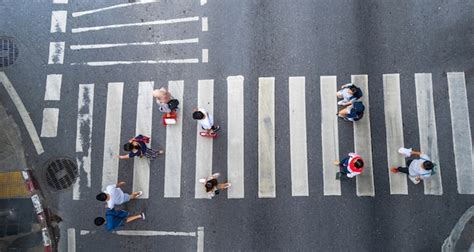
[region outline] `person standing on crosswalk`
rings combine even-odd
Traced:
[[[339,111],[337,115],[338,116],[343,119],[347,121],[351,121],[354,122],[359,120],[362,119],[363,115],[364,115],[365,107],[362,101],[353,101],[351,105],[344,108]]]
[[[218,180],[217,180],[220,175],[219,173],[215,173],[213,174],[207,178],[203,178],[198,181],[203,184],[204,184],[205,189],[208,194],[209,198],[213,198],[216,194],[219,194],[220,190],[224,190],[230,187],[232,183],[225,182],[227,183],[218,183]]]
[[[145,220],[145,213],[142,212],[142,213],[131,216],[129,216],[129,212],[124,210],[116,210],[112,208],[107,208],[105,216],[107,218],[99,217],[95,218],[94,222],[96,226],[100,226],[104,224],[105,224],[106,230],[110,232],[122,226],[124,226],[124,224],[129,223],[135,221],[139,219]]]
[[[363,94],[361,89],[356,86],[352,83],[348,83],[343,85],[342,85],[340,90],[338,91],[337,91],[336,95],[338,99],[342,99],[338,102],[338,105],[343,106],[347,106],[352,105],[352,103],[362,97]]]
[[[144,156],[151,159],[157,158],[156,157],[161,154],[164,154],[164,150],[154,150],[148,147],[146,143],[149,143],[150,138],[146,136],[140,135],[139,135],[135,137],[131,139],[130,139],[128,143],[124,144],[123,148],[124,150],[130,152],[127,154],[123,155],[119,155],[117,156],[121,159],[127,159],[132,158],[137,156],[141,158],[142,157]]]
[[[213,134],[217,132],[220,128],[220,126],[218,125],[214,125],[213,116],[202,108],[197,108],[193,110],[193,112],[192,117],[200,123],[202,129],[207,131],[206,132],[209,134]]]
[[[159,88],[161,89],[155,89],[153,92],[153,96],[156,100],[157,103],[159,107],[159,111],[163,113],[169,113],[176,110],[178,108],[179,102],[178,100],[174,98],[170,92],[163,87]]]
[[[343,159],[339,161],[336,160],[334,163],[335,165],[339,166],[340,171],[336,173],[336,179],[351,178],[352,178],[362,173],[364,166],[364,162],[362,158],[362,157],[355,153],[350,152],[348,156]]]
[[[123,192],[121,188],[125,186],[125,182],[122,181],[112,185],[107,186],[105,191],[100,193],[96,195],[96,199],[100,201],[105,201],[106,203],[107,208],[113,209],[115,205],[120,205],[129,201],[132,200],[136,199],[142,195],[143,193],[142,191],[134,192],[133,191],[131,195]]]
[[[429,178],[436,173],[434,172],[435,165],[430,161],[430,157],[425,154],[421,152],[410,149],[404,148],[403,147],[399,149],[399,153],[403,155],[407,158],[413,157],[417,157],[419,158],[409,159],[406,162],[406,167],[394,167],[390,168],[391,173],[396,173],[401,172],[407,174],[410,179],[414,184],[418,184],[422,180]]]

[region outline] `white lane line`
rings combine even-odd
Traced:
[[[7,77],[4,72],[0,72],[0,81],[8,93],[18,111],[19,114],[23,122],[33,144],[34,145],[38,155],[42,154],[44,151],[41,141],[36,130],[27,110],[26,109],[21,99],[11,83]]]
[[[449,96],[452,126],[453,142],[457,181],[458,194],[474,194],[474,170],[472,152],[473,151],[469,115],[465,78],[464,72],[451,72],[447,74],[449,90]]]
[[[244,76],[229,76],[227,79],[227,102],[228,114],[227,133],[228,137],[227,144],[227,172],[228,180],[233,184],[228,190],[228,198],[244,198],[244,140],[245,136],[244,131],[244,114],[245,116],[244,107]]]
[[[208,49],[202,49],[202,63],[208,63]]]
[[[120,152],[121,121],[122,113],[123,87],[124,83],[118,82],[116,83],[108,83],[105,125],[104,138],[104,147],[103,164],[102,189],[106,189],[106,186],[117,183],[118,179],[119,160],[117,156]]]
[[[70,45],[70,49],[73,50],[95,49],[113,48],[115,47],[136,46],[160,45],[186,44],[196,43],[200,42],[198,38],[190,38],[192,39],[172,40],[168,40],[156,42],[140,42],[126,43],[104,44],[96,44],[74,45]]]
[[[200,0],[201,5],[203,5],[207,4],[207,0]]]
[[[197,236],[197,252],[204,252],[204,227],[198,227]]]
[[[44,108],[43,113],[42,128],[41,133],[41,137],[48,137],[52,138],[57,136],[58,121],[59,113],[59,109],[57,108]]]
[[[437,170],[435,175],[430,178],[423,181],[425,194],[436,195],[442,195],[443,193],[441,178],[441,171],[439,161],[437,137],[436,124],[434,106],[434,102],[432,90],[432,78],[431,73],[415,73],[416,98],[417,104],[418,122],[420,141],[420,148],[422,152],[428,155],[431,159],[431,161],[437,164]]]
[[[289,77],[289,107],[290,141],[291,165],[292,196],[309,196],[308,175],[307,150],[306,111],[305,86],[305,77]]]
[[[195,17],[178,18],[174,19],[160,20],[150,21],[146,22],[134,23],[118,24],[102,26],[87,27],[75,28],[71,29],[72,33],[78,33],[85,32],[102,30],[106,29],[110,29],[128,27],[142,26],[159,25],[178,23],[191,22],[199,21],[199,16],[193,16]]]
[[[259,186],[259,190],[258,194],[259,198],[276,198],[275,167],[275,118],[274,114],[275,100],[275,94],[274,89],[275,81],[275,77],[268,77],[266,78],[259,78],[258,110],[258,161],[259,171],[258,176]]]
[[[48,64],[63,64],[64,60],[65,42],[50,42],[49,51],[49,55]]]
[[[74,12],[72,14],[73,17],[78,17],[91,14],[109,10],[120,8],[130,7],[131,6],[144,4],[153,3],[159,2],[159,0],[142,0],[137,2],[124,4],[119,4],[101,8],[84,11]]]
[[[213,144],[213,140],[214,139],[200,136],[199,132],[203,131],[199,123],[197,123],[196,144],[196,163],[195,186],[195,198],[209,198],[202,183],[199,182],[199,179],[209,177],[212,173],[212,164]],[[214,80],[198,80],[198,108],[202,108],[214,116],[213,110],[214,106]],[[214,123],[218,124],[216,118],[214,118]]]
[[[194,237],[196,236],[196,232],[181,232],[163,231],[143,230],[121,230],[112,232],[118,235],[135,236],[187,236]]]
[[[66,32],[67,16],[67,11],[61,10],[57,11],[52,11],[51,22],[50,32],[53,33],[59,32],[63,33]]]
[[[174,125],[170,125],[166,127],[166,144],[165,167],[164,196],[166,198],[179,198],[180,196],[181,183],[182,155],[182,129],[183,113],[184,107],[183,100],[184,80],[180,80],[178,81],[168,81],[168,89],[173,96],[180,101],[179,108],[177,111],[178,115],[177,123]]]
[[[52,100],[57,101],[61,100],[60,99],[60,95],[62,80],[62,74],[50,74],[48,75],[47,76],[46,85],[46,89],[44,99],[46,101]]]
[[[373,175],[372,152],[371,137],[369,100],[368,83],[368,75],[352,75],[351,79],[354,84],[362,89],[363,95],[361,99],[365,106],[364,117],[360,120],[354,123],[354,140],[355,152],[361,156],[364,160],[365,165],[364,170],[360,175],[356,176],[357,192],[357,196],[375,196],[374,179]]]
[[[334,166],[333,162],[340,159],[339,154],[338,122],[337,115],[337,100],[336,96],[337,88],[337,76],[321,76],[320,79],[321,114],[321,136],[323,173],[324,195],[341,195],[341,188],[340,181],[335,178],[337,170],[338,172],[338,167]]]
[[[75,252],[76,250],[76,244],[75,233],[75,229],[73,228],[68,228],[67,231],[67,242],[68,252]]]
[[[390,185],[390,194],[408,194],[408,188],[406,174],[400,173],[395,174],[389,171],[390,167],[406,166],[404,157],[398,153],[398,149],[404,146],[403,123],[401,105],[400,78],[400,74],[384,74],[383,77],[384,105],[384,110],[386,130],[386,137],[388,170]]]
[[[73,187],[73,200],[79,200],[81,195],[80,187],[82,179],[86,179],[86,187],[91,188],[91,158],[92,140],[93,118],[94,88],[94,84],[79,84],[78,105],[77,121],[76,142],[76,158],[78,166],[79,175]],[[84,174],[81,174],[83,170]]]
[[[71,65],[77,65],[98,66],[104,66],[121,65],[142,64],[182,64],[199,63],[199,59],[195,58],[191,58],[189,59],[181,59],[159,60],[153,60],[131,61],[107,61],[87,62],[75,63],[71,63]]]
[[[151,138],[152,130],[152,118],[153,104],[154,102],[152,94],[154,86],[154,82],[150,81],[151,82],[139,82],[139,88],[137,102],[136,135],[140,134],[148,136]],[[143,195],[138,199],[149,199],[150,169],[150,160],[147,158],[134,158],[133,183],[133,191],[143,191]],[[152,143],[150,140],[150,146]]]
[[[208,17],[203,17],[201,18],[202,22],[202,31],[204,32],[208,31]]]
[[[68,0],[53,0],[53,4],[67,4],[68,2]]]

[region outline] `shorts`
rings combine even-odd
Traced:
[[[122,203],[125,203],[130,201],[130,195],[126,193],[124,193],[124,199]]]

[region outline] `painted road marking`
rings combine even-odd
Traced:
[[[390,185],[390,194],[408,194],[408,190],[406,174],[402,173],[397,173],[397,174],[390,172],[390,167],[405,167],[405,158],[398,153],[398,149],[404,146],[403,123],[401,105],[400,80],[399,74],[384,74],[383,77],[384,103],[384,109],[386,132],[386,137],[388,170]]]
[[[41,141],[35,128],[30,116],[18,94],[4,72],[0,72],[0,81],[8,93],[18,112],[23,122],[38,155],[42,154],[44,151]]]
[[[71,63],[71,65],[77,65],[98,66],[106,66],[121,65],[142,64],[184,64],[199,63],[199,59],[195,58],[190,58],[188,59],[181,59],[159,60],[152,60],[130,61],[103,61],[89,62],[75,63]]]
[[[78,17],[91,14],[105,11],[114,9],[121,8],[129,7],[135,5],[139,5],[143,4],[154,3],[159,2],[159,0],[142,0],[140,1],[131,3],[123,4],[119,4],[106,7],[102,8],[95,9],[84,11],[77,12],[73,12],[72,15],[74,17]]]
[[[197,236],[197,252],[204,252],[204,227],[198,227]]]
[[[75,252],[76,250],[76,244],[75,233],[75,229],[73,228],[68,228],[67,230],[67,234],[68,246],[67,244],[68,250],[66,251],[71,252]]]
[[[208,49],[202,49],[202,63],[208,63]]]
[[[45,108],[43,111],[43,117],[42,124],[41,137],[56,137],[57,135],[58,121],[59,113],[59,109],[57,108]]]
[[[207,0],[200,0],[201,5],[203,5],[207,4]]]
[[[96,44],[74,45],[70,45],[70,49],[73,50],[95,49],[113,48],[115,47],[136,46],[160,45],[184,44],[198,43],[200,39],[196,38],[190,38],[192,39],[172,40],[168,40],[156,42],[140,42],[126,43],[104,44]]]
[[[228,190],[228,198],[244,198],[245,191],[244,188],[244,141],[245,137],[244,128],[244,76],[229,76],[227,79],[227,103],[228,113],[227,134],[228,138],[227,143],[227,172],[228,180],[233,184]]]
[[[144,26],[159,25],[170,24],[179,23],[192,22],[199,21],[199,16],[195,16],[193,17],[179,18],[163,20],[159,20],[144,22],[134,23],[118,24],[102,26],[84,27],[79,28],[75,28],[71,29],[72,33],[77,33],[93,31],[97,31],[106,29],[110,29],[127,27]]]
[[[48,64],[63,64],[64,60],[64,56],[65,42],[50,42]]]
[[[151,138],[152,134],[152,116],[153,106],[154,100],[152,94],[154,86],[154,82],[139,82],[139,88],[137,102],[136,132],[136,135],[142,134],[150,137]],[[147,158],[134,158],[133,183],[133,192],[143,191],[143,195],[138,199],[149,199],[150,167],[150,160]],[[151,146],[152,142],[150,139],[149,145]]]
[[[258,177],[259,185],[259,190],[258,194],[260,198],[276,198],[275,166],[275,118],[274,114],[275,100],[275,94],[274,89],[275,81],[274,77],[259,78],[258,110],[258,159],[259,173]]]
[[[117,230],[119,231],[114,231],[112,232],[118,235],[135,236],[185,236],[196,237],[196,232],[183,232],[163,231],[143,230]]]
[[[437,139],[436,124],[434,106],[434,102],[432,90],[432,77],[430,73],[415,73],[415,79],[417,110],[421,152],[427,154],[431,159],[431,161],[437,164],[437,170],[435,175],[430,178],[423,181],[425,194],[436,195],[442,195],[443,193],[441,178],[441,172],[439,160]]]
[[[59,32],[63,33],[66,32],[67,16],[67,11],[61,10],[57,11],[52,11],[51,22],[50,32],[53,33]]]
[[[208,17],[203,17],[201,18],[202,22],[202,31],[204,32],[208,31]]]
[[[68,0],[53,0],[53,4],[67,4],[68,2]]]
[[[458,194],[474,194],[474,179],[473,152],[469,114],[465,78],[464,72],[452,72],[447,74],[449,90],[449,96],[451,116],[454,152],[457,181]]]
[[[92,140],[93,118],[94,84],[79,84],[78,107],[77,128],[76,135],[76,158],[78,166],[79,175],[73,187],[73,200],[79,200],[81,195],[80,186],[84,183],[89,189],[91,186],[91,158]],[[81,179],[86,179],[85,183]],[[81,174],[83,170],[84,174]]]
[[[46,101],[52,100],[57,101],[61,100],[60,99],[60,95],[62,80],[62,74],[50,74],[48,75],[47,76],[46,85],[46,89],[44,99]]]
[[[119,159],[117,156],[120,152],[121,121],[122,111],[123,89],[124,84],[120,82],[108,83],[107,99],[105,123],[104,140],[103,170],[102,183],[102,189],[105,189],[109,185],[116,184],[118,180]]]
[[[305,86],[305,77],[289,77],[289,113],[290,135],[291,170],[292,196],[309,196],[308,175],[307,150],[306,111]]]
[[[208,195],[204,188],[203,184],[199,182],[199,179],[209,177],[212,173],[212,164],[213,142],[213,138],[202,137],[199,133],[203,131],[199,123],[197,123],[197,131],[196,135],[197,139],[196,144],[196,163],[195,186],[195,198],[208,198]],[[198,80],[198,108],[202,108],[206,110],[210,114],[214,115],[213,110],[214,84],[214,80]],[[216,123],[216,118],[214,118],[214,122]]]
[[[183,79],[178,81],[168,81],[168,87],[169,91],[180,103],[178,111],[177,109],[178,116],[177,123],[166,127],[166,144],[165,167],[164,196],[166,198],[179,198],[180,196],[181,183],[182,155],[182,126],[184,105],[183,102],[184,101],[183,96],[184,83]]]
[[[375,196],[374,180],[373,173],[372,156],[371,135],[370,120],[368,82],[368,75],[352,75],[351,77],[352,83],[361,88],[364,95],[359,99],[365,104],[365,109],[363,118],[356,122],[354,122],[354,142],[355,152],[361,156],[364,160],[365,165],[364,170],[360,175],[356,176],[357,192],[357,196]]]
[[[339,160],[339,145],[338,130],[337,105],[337,100],[336,96],[337,88],[337,76],[320,76],[320,86],[321,108],[321,137],[323,171],[324,195],[341,195],[341,188],[340,181],[335,178],[338,167],[335,167],[333,163],[335,160]]]

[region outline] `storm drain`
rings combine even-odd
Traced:
[[[76,164],[72,160],[65,158],[57,159],[52,161],[48,164],[46,174],[47,182],[53,189],[58,190],[62,190],[67,188],[73,184],[76,180],[78,176],[78,168]]]
[[[16,44],[13,39],[14,38],[4,37],[0,37],[0,68],[4,68],[14,64],[19,54],[19,50]]]

